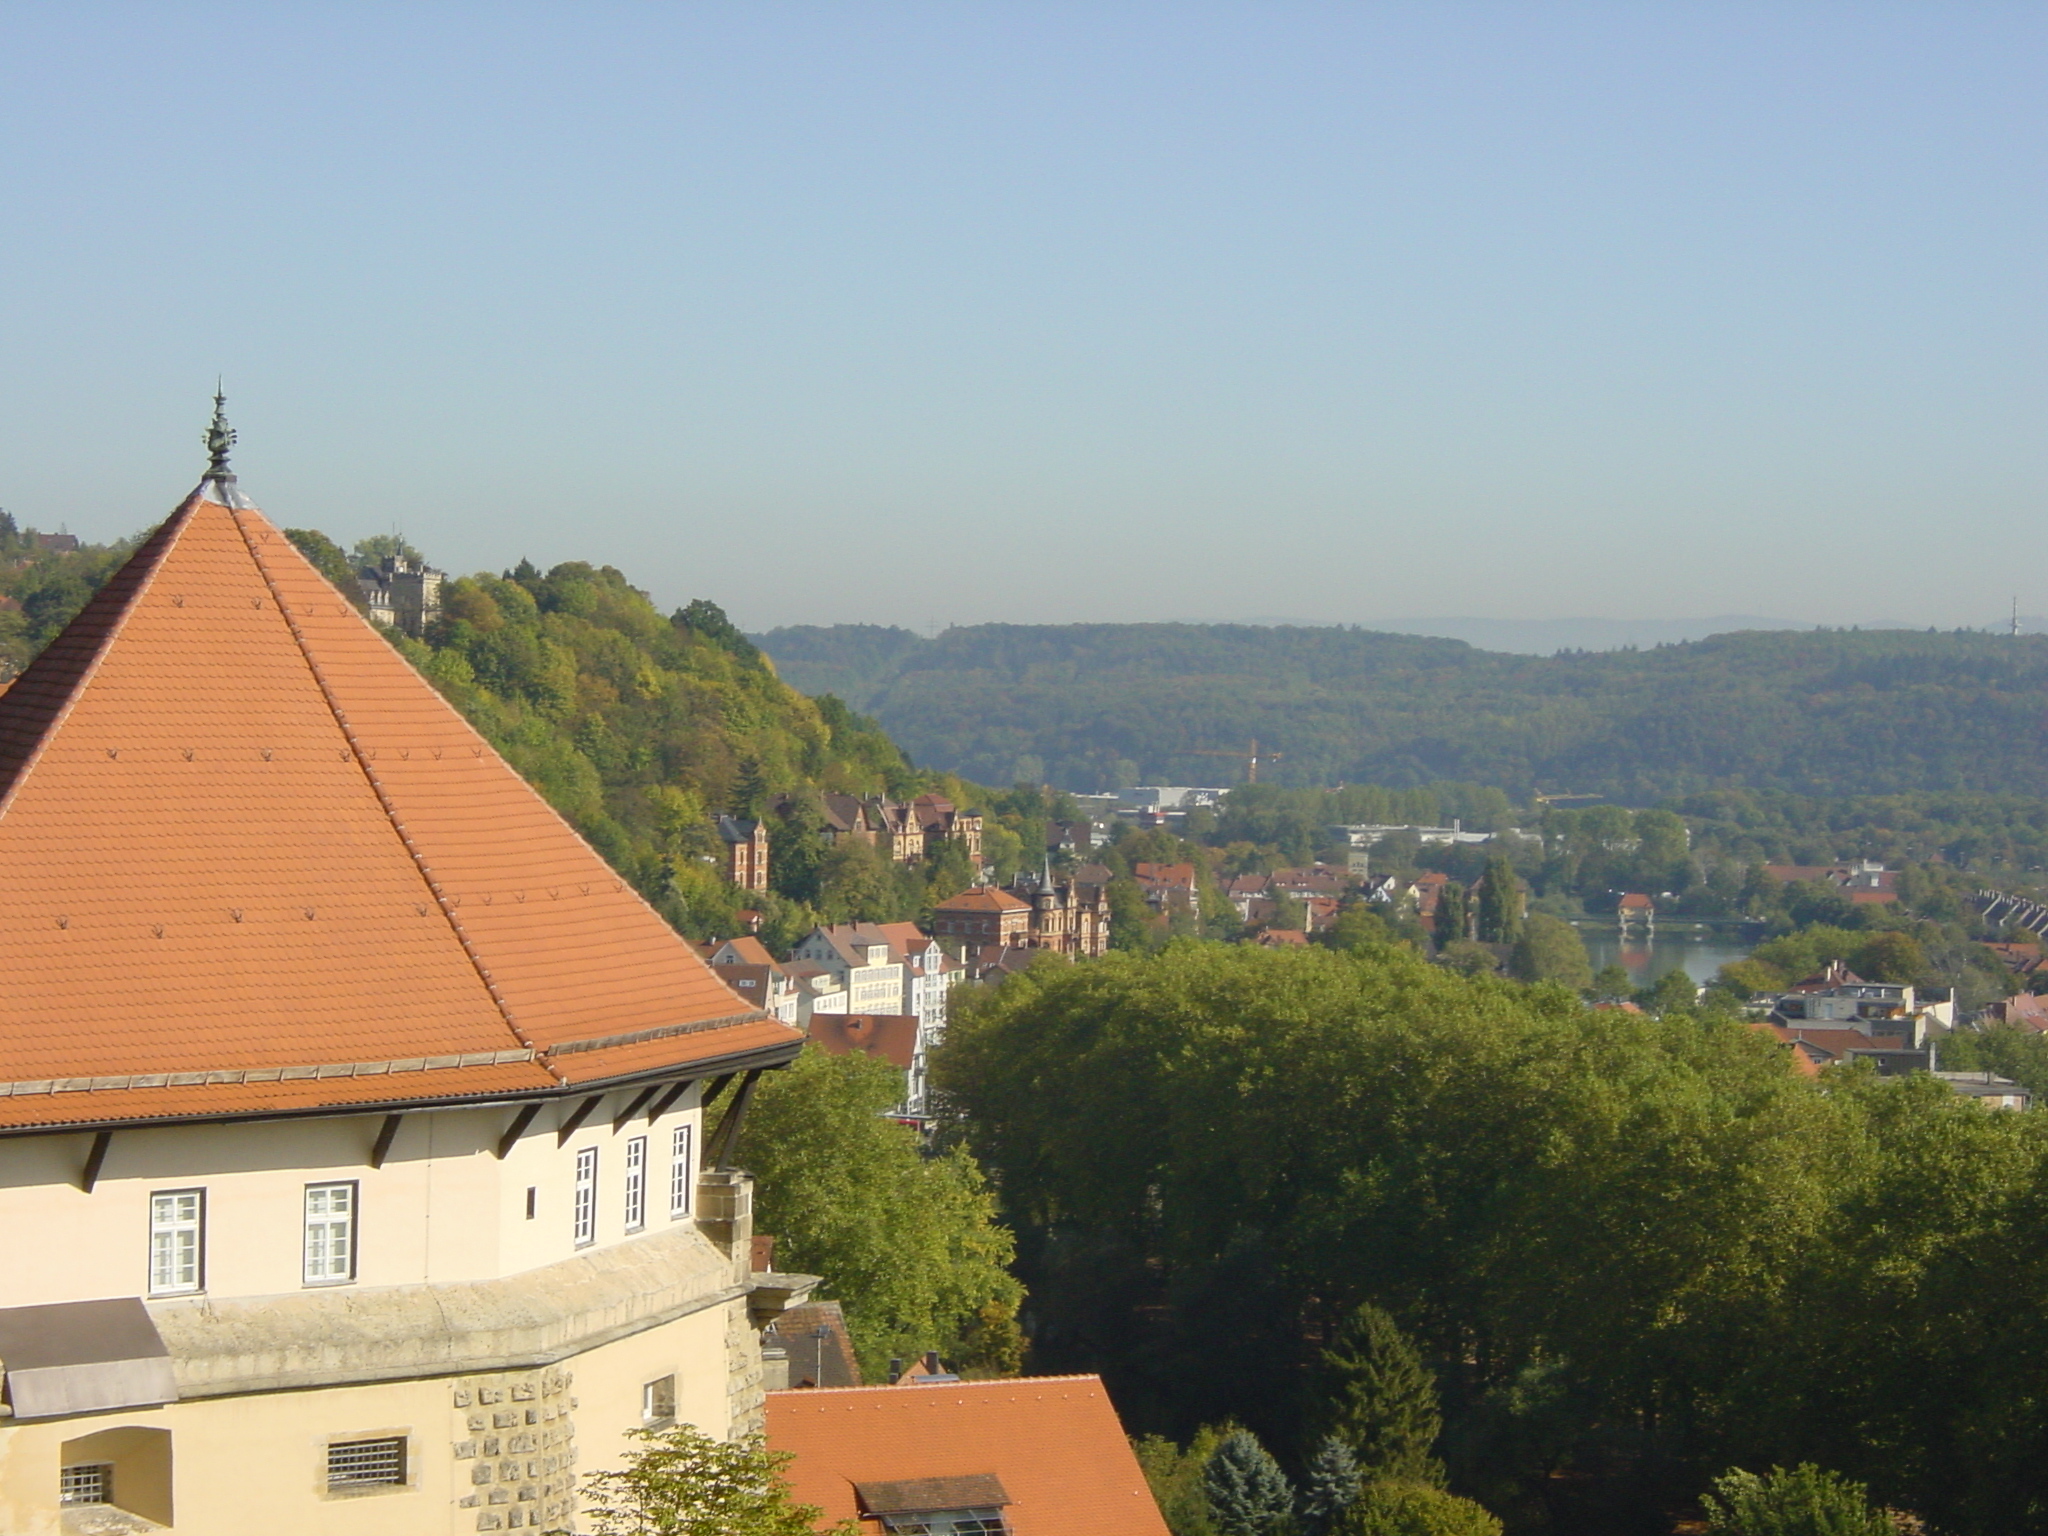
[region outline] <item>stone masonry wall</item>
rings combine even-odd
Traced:
[[[450,1383],[453,1456],[468,1468],[468,1491],[457,1498],[460,1507],[475,1510],[476,1531],[532,1529],[542,1531],[571,1529],[576,1507],[576,1460],[573,1373],[562,1368],[461,1377]]]

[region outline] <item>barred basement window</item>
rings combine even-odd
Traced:
[[[327,1447],[327,1485],[330,1492],[381,1486],[403,1486],[407,1475],[406,1438],[396,1437],[332,1443]]]
[[[60,1503],[67,1506],[90,1505],[103,1505],[111,1502],[112,1486],[112,1466],[108,1464],[90,1464],[63,1467],[60,1472]]]

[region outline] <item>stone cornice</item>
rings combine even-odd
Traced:
[[[741,1300],[753,1287],[693,1222],[663,1232],[631,1239],[516,1275],[471,1282],[322,1290],[227,1300],[205,1298],[149,1303],[149,1311],[170,1353],[180,1400],[543,1367],[679,1318]]]

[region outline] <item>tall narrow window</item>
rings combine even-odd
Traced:
[[[304,1280],[309,1285],[347,1282],[355,1279],[357,1185],[353,1182],[307,1185],[305,1192],[304,1223]]]
[[[642,1136],[628,1139],[625,1150],[625,1173],[623,1214],[625,1230],[637,1231],[645,1226],[647,1137]]]
[[[596,1189],[598,1153],[596,1148],[585,1148],[576,1154],[573,1211],[574,1242],[580,1246],[594,1242],[596,1229]]]
[[[692,1162],[692,1126],[682,1125],[673,1130],[670,1188],[671,1219],[679,1219],[690,1215],[692,1206],[693,1171]]]
[[[150,1201],[150,1291],[153,1296],[195,1292],[203,1287],[203,1261],[204,1190],[194,1189],[153,1193]]]

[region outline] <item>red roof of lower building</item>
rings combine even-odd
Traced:
[[[811,1020],[810,1035],[815,1043],[829,1054],[843,1055],[858,1051],[908,1071],[913,1067],[918,1033],[918,1019],[913,1015],[841,1014],[814,1013]]]
[[[964,892],[938,904],[934,910],[940,912],[1029,912],[1030,904],[999,888],[981,887]]]
[[[767,1395],[767,1431],[770,1448],[795,1455],[786,1472],[796,1499],[822,1509],[821,1529],[840,1520],[858,1519],[863,1536],[880,1531],[855,1485],[946,1481],[978,1490],[976,1497],[997,1497],[988,1480],[999,1484],[1003,1513],[1014,1536],[1169,1536],[1100,1377],[1072,1376],[911,1386],[776,1392]]]

